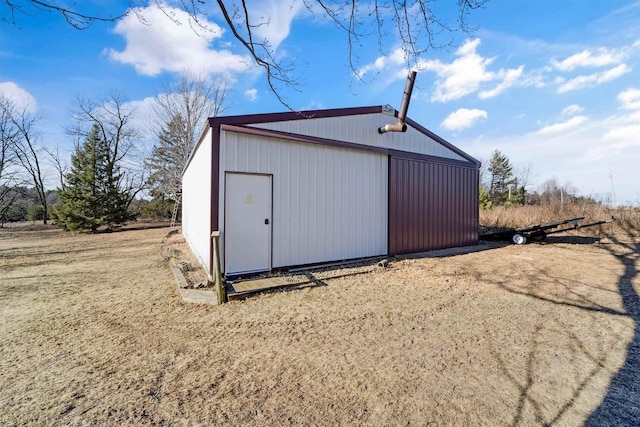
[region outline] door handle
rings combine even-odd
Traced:
[[[268,225],[269,224],[269,220],[267,217],[264,221],[265,225]]]

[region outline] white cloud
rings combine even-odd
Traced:
[[[640,139],[636,138],[640,131],[640,122],[636,124],[617,124],[611,127],[603,134],[598,142],[586,150],[580,160],[587,162],[596,161],[601,161],[604,159],[610,158],[625,152],[631,154],[631,158],[640,156]],[[640,184],[640,175],[635,168],[635,172],[627,178],[632,181],[635,179],[634,186]],[[634,154],[629,153],[629,149],[636,149]]]
[[[622,141],[625,147],[627,146],[638,145],[640,146],[640,141],[637,137],[640,133],[640,123],[631,125],[623,126],[611,129],[604,134],[603,137],[608,140],[613,140]]]
[[[617,164],[618,173],[623,174],[623,169],[629,167],[635,171],[628,177],[635,178],[635,186],[640,185],[640,176],[637,172],[636,162],[628,160],[635,158],[640,158],[640,139],[636,138],[640,131],[640,111],[634,111],[627,113],[614,115],[596,120],[579,119],[571,125],[565,124],[565,128],[557,127],[554,132],[550,132],[545,136],[561,150],[566,147],[574,151],[570,158],[575,159],[578,163],[611,162],[610,164]],[[575,116],[570,121],[582,116]],[[537,132],[532,136],[536,136],[541,132]]]
[[[301,111],[308,111],[315,110],[324,109],[326,108],[322,102],[313,100],[307,104],[301,107],[300,108]]]
[[[521,77],[523,73],[524,66],[522,65],[516,69],[501,70],[496,74],[504,80],[494,88],[495,89],[482,91],[479,94],[479,98],[484,99],[491,98],[496,96],[515,84]]]
[[[631,71],[631,68],[625,64],[621,64],[608,70],[587,75],[583,75],[572,78],[560,84],[558,89],[558,93],[564,93],[570,91],[581,89],[586,87],[599,85],[615,79]]]
[[[590,50],[587,49],[582,52],[573,55],[561,61],[558,61],[554,59],[551,60],[551,64],[557,69],[563,71],[571,71],[579,67],[600,67],[620,63],[623,59],[623,54],[616,52],[611,52],[604,48],[599,48],[594,55]]]
[[[199,21],[207,30],[194,31],[189,15],[184,11],[162,4],[162,9],[156,5],[151,5],[145,8],[138,8],[116,24],[114,32],[126,38],[126,47],[122,52],[111,48],[107,51],[110,58],[121,63],[133,65],[139,74],[154,76],[164,71],[181,72],[187,70],[191,72],[220,73],[245,70],[250,62],[247,57],[235,54],[226,49],[216,50],[211,48],[211,44],[222,37],[224,31],[218,25],[201,16]],[[138,15],[143,16],[145,22],[142,22]]]
[[[439,78],[435,84],[435,91],[431,98],[434,101],[445,102],[461,98],[479,90],[481,85],[489,82],[498,81],[498,85],[493,89],[483,91],[479,94],[480,98],[489,98],[497,95],[515,84],[522,75],[523,66],[513,69],[501,69],[496,72],[489,71],[488,67],[496,58],[484,58],[476,52],[481,40],[473,39],[465,42],[455,53],[458,58],[450,63],[444,63],[439,60],[420,61],[417,68],[435,72]]]
[[[449,63],[437,59],[433,60],[420,59],[416,64],[415,68],[419,71],[425,70],[434,72],[437,76],[434,92],[431,97],[432,101],[446,102],[460,98],[479,91],[483,85],[494,84],[493,88],[481,91],[478,96],[482,99],[494,97],[515,85],[539,85],[539,78],[524,77],[524,65],[511,69],[500,69],[496,71],[488,70],[495,59],[483,57],[477,53],[477,49],[481,42],[481,39],[468,39],[455,52],[456,59]],[[371,72],[384,73],[387,79],[386,84],[406,78],[407,72],[406,66],[407,62],[405,52],[399,47],[386,56],[379,57],[374,61],[360,68],[357,73],[360,78]]]
[[[465,129],[471,126],[481,119],[486,119],[488,115],[486,111],[477,109],[471,109],[461,108],[456,111],[449,114],[441,124],[440,126],[446,129],[454,131]]]
[[[22,88],[14,82],[6,81],[8,82],[0,82],[0,95],[6,97],[14,102],[19,108],[24,109],[29,113],[34,113],[37,109],[37,103],[34,97],[27,91]]]
[[[617,99],[622,105],[621,107],[624,109],[628,109],[635,110],[640,109],[640,89],[630,88],[618,94]]]
[[[254,35],[258,40],[262,39],[267,40],[271,49],[276,50],[282,41],[288,37],[292,21],[302,12],[306,10],[304,6],[303,2],[293,2],[290,0],[261,0],[263,1],[253,3],[248,10],[251,22],[254,27]]]
[[[156,115],[155,108],[157,108],[156,97],[146,97],[141,100],[130,101],[126,102],[124,106],[126,109],[130,109],[134,111],[132,117],[137,128],[146,128],[154,122],[156,121]]]
[[[381,56],[377,58],[374,62],[366,65],[360,68],[357,72],[358,78],[363,78],[367,74],[373,71],[377,72],[391,68],[397,69],[399,66],[403,66],[406,62],[406,56],[404,52],[401,48],[393,50],[388,56]]]
[[[584,110],[582,106],[575,104],[573,104],[568,106],[562,110],[562,115],[567,116],[571,116],[578,113],[582,112]]]
[[[257,100],[258,98],[258,93],[257,89],[253,88],[252,88],[250,89],[249,89],[244,92],[244,96],[248,99],[253,102]]]
[[[489,82],[495,79],[495,74],[486,69],[493,62],[495,58],[485,58],[476,53],[476,49],[480,43],[480,39],[468,40],[456,51],[457,59],[450,63],[444,63],[439,60],[420,61],[419,68],[435,72],[439,78],[436,82],[435,87],[435,91],[431,98],[434,101],[445,102],[461,98],[478,90],[479,86],[483,83]]]
[[[535,132],[523,134],[497,135],[490,137],[475,137],[466,141],[461,138],[457,139],[457,146],[477,158],[488,159],[493,150],[497,149],[506,154],[515,166],[531,164],[533,187],[552,177],[558,178],[560,182],[570,181],[584,195],[593,195],[604,194],[611,191],[611,174],[615,182],[617,200],[629,203],[640,203],[640,176],[637,165],[640,154],[640,140],[637,136],[640,132],[640,110],[627,112],[619,110],[615,114],[604,118],[573,119],[569,124],[561,123],[548,127],[545,133]]]
[[[621,147],[637,146],[640,147],[640,138],[637,137],[640,135],[640,105],[637,105],[635,110],[621,114],[610,120],[610,124],[607,131],[603,135],[603,139],[614,142]],[[640,160],[640,150],[638,153],[638,160]],[[640,174],[638,176],[640,179]]]
[[[555,134],[569,131],[570,130],[576,128],[586,122],[588,118],[585,116],[576,116],[564,122],[558,123],[544,127],[534,133],[541,135]]]
[[[141,139],[140,143],[137,147],[139,150],[149,156],[153,147],[157,139],[156,135],[159,130],[161,125],[154,109],[156,106],[156,99],[153,97],[146,97],[139,100],[128,101],[124,103],[123,107],[125,111],[131,111],[131,115],[129,125],[138,132]]]

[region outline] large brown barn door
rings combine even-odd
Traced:
[[[474,165],[468,167],[456,164],[440,163],[391,156],[389,167],[389,255],[433,250],[452,247],[478,244],[478,172]]]

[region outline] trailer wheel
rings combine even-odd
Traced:
[[[517,233],[512,236],[512,241],[517,245],[521,245],[526,244],[527,240],[528,239],[524,236],[518,233]]]

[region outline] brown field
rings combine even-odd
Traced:
[[[640,418],[640,239],[621,230],[601,240],[574,232],[551,238],[546,245],[504,246],[458,256],[395,261],[384,271],[326,281],[324,286],[267,294],[218,307],[181,303],[162,245],[168,228],[130,230],[107,234],[69,234],[56,230],[0,229],[0,425],[273,425],[583,425],[634,425]]]
[[[582,217],[586,218],[581,223],[583,225],[613,218],[617,219],[615,223],[582,229],[579,235],[596,236],[605,236],[613,234],[635,237],[640,236],[640,208],[611,208],[603,205],[585,204],[553,204],[547,205],[508,207],[499,206],[486,210],[480,210],[480,225],[491,227],[524,227],[539,224],[550,223],[562,220]]]

